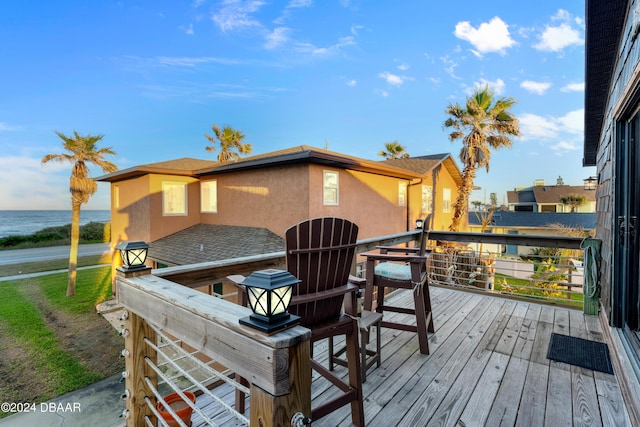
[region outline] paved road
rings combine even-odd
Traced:
[[[28,262],[68,258],[70,249],[69,246],[57,246],[53,247],[48,247],[28,249],[12,250],[6,250],[0,251],[0,265],[20,264]],[[97,244],[87,244],[79,245],[79,256],[99,255],[110,252],[110,243],[99,243]]]

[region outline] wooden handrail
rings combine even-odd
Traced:
[[[129,318],[135,322],[128,334],[129,355],[126,359],[127,388],[140,392],[144,377],[149,374],[141,368],[145,365],[140,360],[148,356],[137,350],[144,347],[142,341],[146,333],[145,322],[149,322],[168,334],[179,337],[181,341],[222,364],[251,383],[251,418],[258,417],[261,421],[255,425],[273,426],[287,424],[295,412],[310,415],[311,369],[309,355],[309,339],[312,333],[307,328],[296,326],[270,336],[240,324],[239,319],[252,313],[248,308],[225,301],[152,275],[128,277],[120,273],[116,279],[118,302],[130,313]],[[127,405],[133,425],[144,425],[138,423],[150,414],[141,402],[143,396],[134,393],[135,398],[128,399]]]

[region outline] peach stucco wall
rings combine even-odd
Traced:
[[[308,203],[309,193],[307,165],[290,165],[274,168],[267,168],[227,173],[208,177],[203,177],[203,181],[214,179],[217,181],[218,213],[203,213],[200,220],[204,223],[243,226],[264,227],[279,235],[283,236],[286,228],[308,217]]]
[[[151,242],[160,238],[196,224],[200,222],[200,206],[199,181],[193,178],[164,175],[146,175],[142,177],[122,181],[112,184],[111,188],[112,200],[111,206],[112,238],[113,245],[126,240],[140,240]],[[186,216],[163,216],[162,201],[162,185],[163,181],[182,182],[187,182],[187,199],[188,207]]]
[[[333,168],[320,165],[310,165],[309,196],[309,217],[335,216],[345,218],[359,225],[359,238],[366,238],[396,233],[406,231],[407,221],[406,217],[407,207],[398,205],[398,183],[408,181],[369,173]],[[323,201],[323,179],[325,170],[338,172],[338,206],[324,206]]]

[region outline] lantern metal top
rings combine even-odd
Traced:
[[[267,270],[262,270],[251,273],[241,284],[246,286],[262,288],[263,289],[275,289],[280,287],[293,285],[302,282],[300,280],[285,270],[271,269],[265,269]]]
[[[146,242],[142,241],[124,241],[116,245],[115,249],[120,250],[130,250],[143,249],[147,249],[150,247],[149,246]]]

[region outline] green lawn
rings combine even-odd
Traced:
[[[99,268],[77,271],[77,296],[66,298],[67,273],[52,274],[34,278],[0,282],[0,360],[0,395],[4,401],[39,402],[90,384],[117,372],[113,367],[112,358],[119,364],[117,353],[110,346],[100,346],[109,340],[116,341],[109,335],[117,335],[110,325],[96,314],[94,305],[111,297],[111,267]],[[104,357],[108,357],[109,361],[100,368],[94,359],[90,362],[84,359],[90,353],[105,352]],[[91,339],[104,335],[107,339],[97,338],[94,345],[103,348],[92,348]],[[83,345],[81,340],[84,335],[93,337]],[[8,415],[0,412],[0,417]]]

